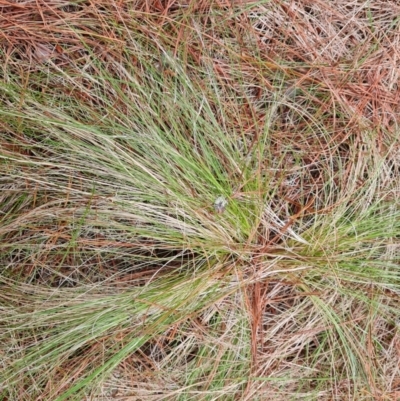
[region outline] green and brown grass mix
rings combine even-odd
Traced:
[[[400,203],[400,89],[400,7],[398,1],[218,0],[79,0],[14,0],[0,2],[0,393],[2,400],[252,400],[365,400],[394,401],[400,399]]]

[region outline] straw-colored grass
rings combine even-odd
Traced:
[[[6,2],[0,6],[0,395],[3,400],[327,400],[400,400],[400,271],[400,191],[399,98],[400,10],[396,1],[217,1],[51,1]]]

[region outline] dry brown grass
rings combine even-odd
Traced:
[[[4,399],[58,399],[82,377],[86,377],[142,334],[149,339],[123,359],[99,388],[85,388],[87,399],[160,400],[393,400],[400,399],[400,337],[395,317],[399,309],[399,279],[392,273],[393,285],[380,284],[380,277],[354,276],[350,268],[335,269],[344,260],[356,263],[361,248],[373,243],[371,254],[384,247],[378,263],[399,263],[399,234],[388,239],[361,221],[363,216],[374,216],[367,210],[379,200],[397,217],[400,186],[399,104],[400,8],[397,1],[281,1],[267,2],[215,0],[93,1],[0,1],[1,90],[0,161],[4,174],[0,182],[0,203],[5,218],[0,217],[3,321],[0,349],[5,384],[10,366],[24,373],[4,390]],[[116,169],[109,176],[93,161],[93,176],[101,176],[104,186],[99,193],[89,186],[90,154],[63,158],[63,151],[85,141],[94,147],[102,143],[95,129],[115,135],[109,153],[136,154],[122,139],[123,129],[135,131],[140,125],[138,109],[149,109],[129,83],[134,80],[146,90],[157,87],[154,97],[173,97],[172,89],[178,80],[185,95],[206,123],[220,126],[240,159],[235,165],[218,139],[211,145],[233,186],[230,203],[259,201],[271,187],[270,201],[253,228],[244,235],[230,232],[231,221],[220,228],[207,203],[196,209],[193,217],[205,220],[197,227],[183,206],[182,211],[195,240],[180,250],[174,242],[137,237],[125,227],[139,223],[118,202],[128,201],[130,180],[124,181],[124,171]],[[122,303],[129,310],[128,291],[152,285],[156,277],[172,286],[184,267],[194,265],[209,239],[224,252],[218,267],[196,271],[208,284],[198,289],[199,305],[180,315],[181,302],[171,307],[171,324],[164,315],[145,326],[157,307],[168,311],[167,300],[148,304],[148,312],[131,317],[133,324],[112,317]],[[29,373],[29,366],[13,365],[47,338],[42,326],[30,329],[28,315],[42,310],[41,320],[50,325],[49,336],[57,337],[64,328],[74,327],[74,312],[68,312],[65,320],[44,314],[65,304],[93,318],[93,332],[100,317],[111,327],[84,341],[75,351],[61,354],[59,364],[47,366],[48,371]],[[153,119],[166,130],[180,127],[193,149],[199,145],[191,134],[190,114],[173,112],[171,104],[161,101]],[[359,230],[353,244],[348,238],[350,230],[335,220],[342,209]],[[331,216],[331,227],[318,227],[307,233],[308,245],[296,240],[323,216]],[[68,142],[56,144],[50,130],[54,121],[68,133]],[[69,220],[73,214],[82,220],[77,241]],[[195,92],[202,93],[212,114],[205,111]],[[248,187],[254,176],[266,184]],[[137,257],[138,268],[131,269],[132,257]],[[85,322],[84,315],[77,317],[77,327]],[[354,370],[353,359],[357,359],[361,373]],[[212,293],[214,286],[221,285],[220,295]],[[73,131],[68,122],[83,124]],[[118,195],[113,183],[123,184]],[[184,84],[189,79],[193,94]],[[43,131],[43,138],[30,133]],[[163,85],[152,77],[157,73]]]

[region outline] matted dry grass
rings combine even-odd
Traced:
[[[399,204],[400,186],[399,103],[400,7],[396,1],[194,1],[37,1],[4,2],[0,4],[1,87],[0,186],[0,358],[1,397],[10,400],[118,399],[135,400],[400,400],[399,273]],[[227,211],[216,213],[212,203],[222,194],[228,201]]]

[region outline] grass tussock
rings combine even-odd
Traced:
[[[400,304],[400,174],[398,62],[400,11],[396,1],[355,2],[259,1],[77,1],[52,0],[3,3],[0,8],[0,397],[6,400],[353,400],[394,400],[400,397],[400,347],[399,326]]]

